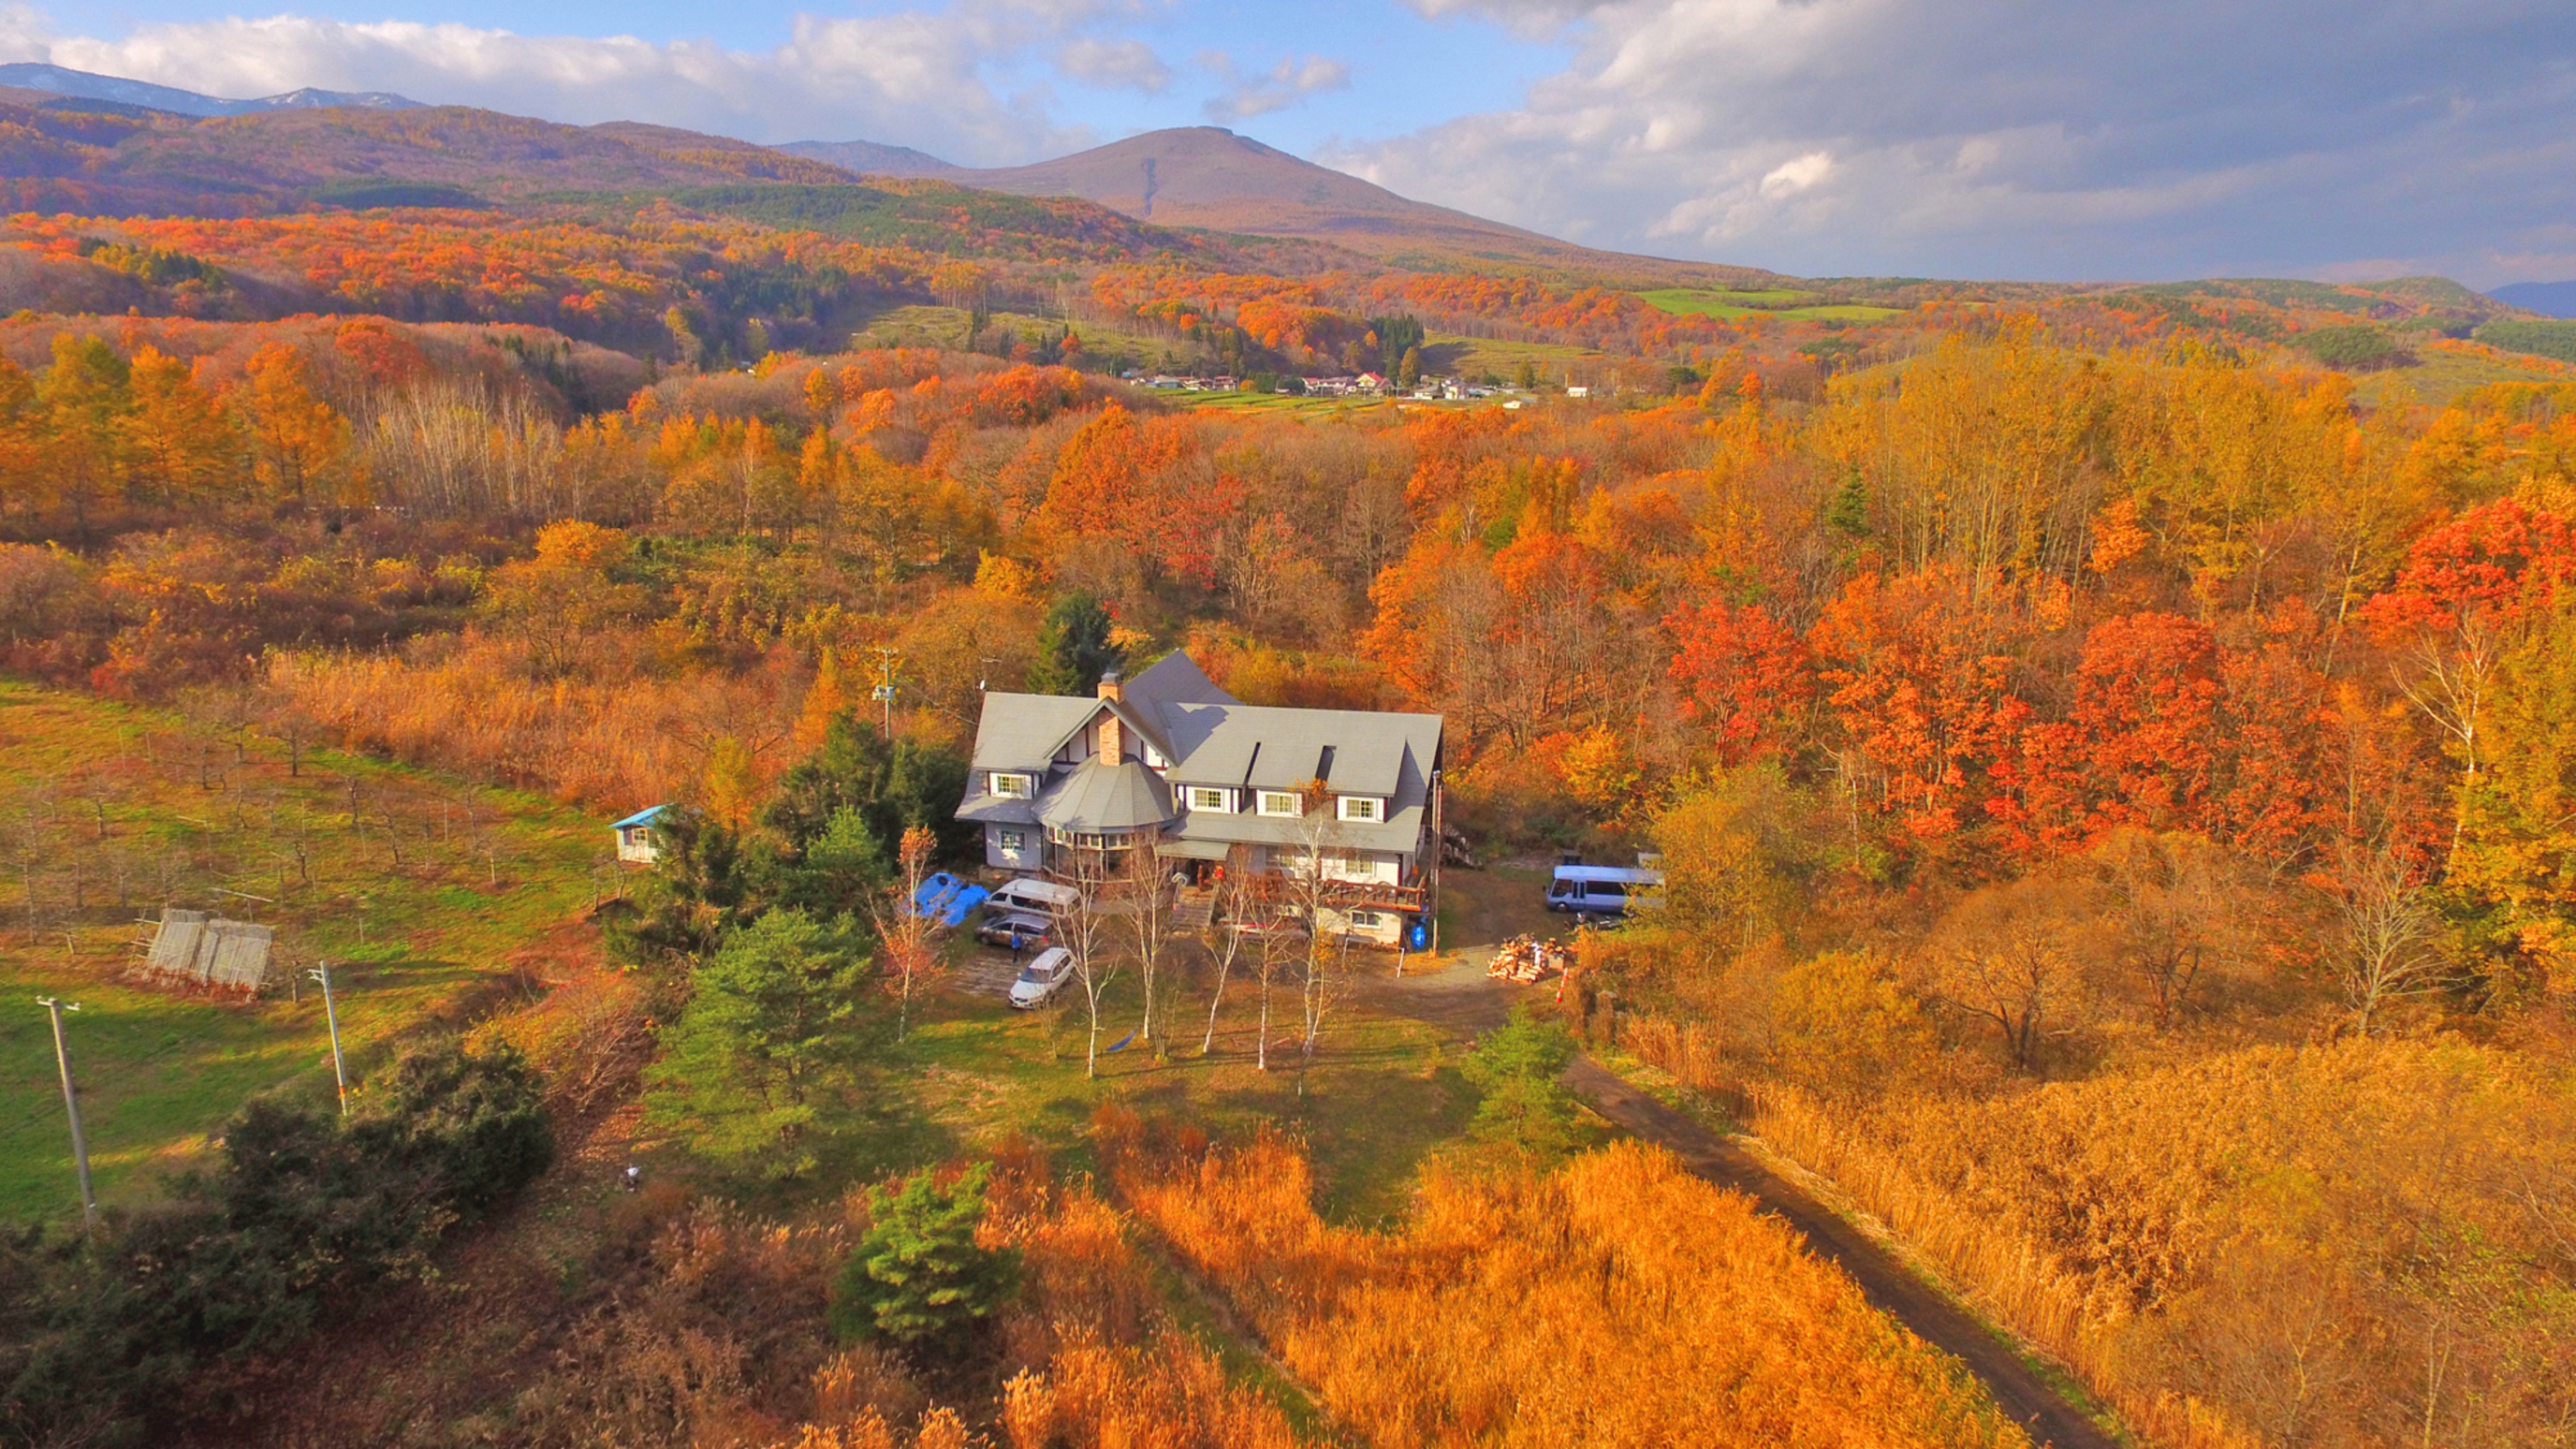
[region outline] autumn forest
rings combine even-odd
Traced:
[[[0,670],[24,684],[277,750],[327,751],[516,792],[604,822],[669,801],[690,820],[680,862],[564,927],[560,984],[465,1024],[465,1066],[381,1094],[489,1124],[508,1091],[541,1092],[565,1176],[600,1121],[703,1149],[603,1207],[589,1259],[470,1174],[401,1200],[460,1284],[543,1258],[568,1284],[508,1405],[412,1442],[854,1445],[1997,1444],[2032,1442],[1953,1361],[1896,1326],[1776,1221],[1607,1128],[1553,1083],[1580,1051],[1730,1134],[1878,1235],[2131,1442],[2164,1446],[2567,1445],[2576,1418],[2576,372],[2481,343],[2456,287],[2095,289],[1819,282],[1766,301],[1741,279],[1380,262],[1309,241],[1161,231],[1081,202],[960,201],[923,182],[850,198],[819,174],[481,209],[291,209],[249,216],[18,214],[0,232],[0,490]],[[1247,702],[1438,713],[1462,900],[1523,890],[1491,866],[1661,856],[1663,908],[1576,937],[1574,970],[1474,1047],[1402,1074],[1474,1121],[1385,1169],[1302,1104],[1263,1120],[1075,1083],[1053,1128],[956,1111],[900,1150],[817,1125],[891,1091],[961,1008],[879,1004],[908,939],[863,901],[912,868],[982,864],[950,820],[985,690],[1071,692],[1180,648]],[[0,1254],[0,1421],[22,1442],[331,1441],[324,1405],[272,1367],[299,1340],[272,1325],[165,1371],[72,1285],[182,1252],[148,1215],[102,1268],[43,1233]],[[1301,1043],[1195,955],[1136,985],[1151,1052],[1271,1079],[1376,1052],[1387,962],[1361,961],[1330,1016],[1310,980]],[[5,931],[27,970],[85,918],[75,856],[41,844],[81,784],[13,795]],[[749,1105],[713,1001],[767,1011],[777,961],[837,994]],[[864,1266],[899,1248],[967,1266],[938,1311],[866,1293]],[[1479,383],[1469,399],[1297,396],[1312,378],[1364,372]],[[426,1282],[357,1229],[312,1283]],[[287,1209],[209,1147],[208,1223]],[[1129,380],[1204,370],[1279,390],[1194,394]],[[1656,284],[1755,300],[1671,311]],[[294,884],[274,862],[223,876],[240,892]]]

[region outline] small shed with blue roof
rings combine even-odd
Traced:
[[[658,849],[653,836],[654,825],[668,807],[664,805],[654,805],[614,823],[618,861],[628,864],[650,865],[658,862]]]

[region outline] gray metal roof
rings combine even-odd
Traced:
[[[1169,786],[1153,771],[1133,759],[1114,766],[1093,758],[1078,766],[1041,797],[1036,814],[1041,823],[1053,829],[1073,831],[1117,831],[1166,824],[1176,815]]]
[[[1425,779],[1438,750],[1443,721],[1437,715],[1183,704],[1164,711],[1172,722],[1173,780],[1183,783],[1290,790],[1320,777],[1335,793],[1399,797],[1409,762],[1415,775]]]
[[[1106,701],[1096,698],[994,692],[985,694],[972,761],[973,769],[1044,771],[1065,742],[1104,709],[1114,713],[1141,739],[1151,742],[1167,756],[1177,756],[1164,723],[1152,709],[1123,701]]]
[[[1182,839],[1294,846],[1308,838],[1303,822],[1253,814],[1216,815],[1176,810],[1173,787],[1183,784],[1293,790],[1319,777],[1334,794],[1375,796],[1388,801],[1383,823],[1332,821],[1328,843],[1335,848],[1410,852],[1419,844],[1425,824],[1429,776],[1438,759],[1443,723],[1438,715],[1249,706],[1227,697],[1185,654],[1174,653],[1125,684],[1123,700],[999,693],[985,696],[962,819],[1001,823],[1037,821],[1057,828],[1114,830],[1179,819]],[[1173,761],[1164,779],[1132,759],[1112,769],[1088,759],[1068,770],[1053,763],[1059,750],[1103,708],[1112,710]],[[984,793],[987,772],[1030,771],[1041,778],[1036,802],[998,799]]]
[[[982,779],[979,774],[970,785],[967,797],[956,813],[957,819],[981,823],[1014,824],[1036,824],[1038,820],[1035,802],[1031,799],[992,796],[984,792]]]
[[[1163,717],[1168,731],[1170,706],[1177,704],[1211,704],[1239,706],[1240,702],[1219,687],[1183,652],[1175,651],[1124,684],[1123,696]]]
[[[1101,701],[1084,697],[989,692],[984,697],[972,761],[975,770],[1020,770],[1043,771],[1063,741],[1092,717]]]

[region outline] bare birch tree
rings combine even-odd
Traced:
[[[1173,896],[1165,879],[1168,861],[1158,834],[1143,840],[1130,852],[1122,873],[1129,913],[1126,917],[1140,973],[1144,1001],[1138,1033],[1140,1041],[1153,1043],[1161,965],[1170,948]]]
[[[1243,935],[1234,919],[1243,899],[1249,852],[1238,845],[1231,853],[1228,865],[1235,868],[1218,881],[1202,940],[1216,969],[1202,1049],[1202,1057],[1212,1051],[1215,1031],[1231,971],[1243,948]]]
[[[1256,1046],[1256,1069],[1267,1073],[1273,986],[1287,952],[1287,942],[1279,930],[1275,920],[1264,920],[1255,932],[1255,962],[1258,990],[1258,1032]]]
[[[2389,840],[2340,851],[2330,894],[2342,926],[2339,981],[2357,1032],[2368,1036],[2385,1010],[2398,1001],[2439,991],[2449,980],[2447,962],[2440,949],[2439,920],[2427,889]]]
[[[1301,1028],[1299,1065],[1301,1090],[1304,1070],[1312,1063],[1327,1012],[1339,998],[1347,972],[1350,938],[1336,905],[1335,862],[1341,859],[1344,833],[1336,817],[1333,797],[1324,781],[1314,779],[1298,791],[1302,807],[1293,850],[1281,887],[1288,912],[1303,934],[1299,966]]]
[[[1100,905],[1106,874],[1095,855],[1073,851],[1066,876],[1074,894],[1049,906],[1055,944],[1069,951],[1069,964],[1083,987],[1088,1015],[1085,1076],[1096,1078],[1102,1003],[1108,988],[1120,973],[1121,962],[1109,947],[1107,921]]]

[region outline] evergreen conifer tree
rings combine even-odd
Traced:
[[[975,1244],[975,1233],[984,1213],[989,1164],[978,1164],[949,1185],[941,1187],[933,1170],[917,1172],[897,1192],[881,1188],[870,1192],[871,1227],[841,1272],[831,1303],[831,1324],[846,1341],[875,1336],[906,1345],[956,1339],[1006,1301],[1018,1285],[1020,1261],[1015,1249],[988,1249]]]

